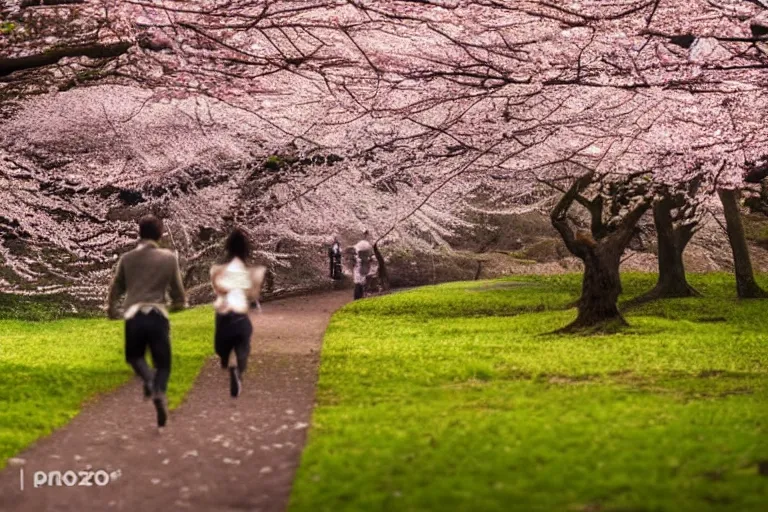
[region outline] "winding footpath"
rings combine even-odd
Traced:
[[[228,374],[217,367],[215,360],[208,360],[184,403],[171,413],[168,425],[161,434],[154,425],[154,408],[143,400],[138,379],[84,407],[76,419],[15,457],[22,460],[0,471],[0,512],[171,511],[285,511],[294,477],[300,461],[313,406],[322,339],[331,314],[351,298],[348,290],[328,293],[287,299],[263,304],[263,313],[254,317],[253,351],[242,394],[237,400],[229,397]],[[33,487],[33,472],[103,470],[112,474],[112,480],[105,486]],[[21,469],[24,473],[24,491],[20,487]]]

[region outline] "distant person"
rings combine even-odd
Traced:
[[[217,296],[214,305],[216,313],[215,320],[215,352],[219,356],[221,367],[230,371],[230,395],[235,398],[240,395],[242,387],[242,376],[246,370],[251,347],[252,325],[249,315],[250,308],[258,305],[259,296],[266,272],[266,267],[261,266],[253,267],[246,266],[250,256],[250,243],[245,232],[236,228],[225,241],[226,261],[221,265],[214,265],[211,269],[211,282]]]
[[[366,240],[362,240],[354,246],[354,266],[353,270],[354,292],[354,299],[356,300],[364,297],[367,280],[370,272],[371,262],[373,255],[373,249],[370,243]]]
[[[184,309],[186,302],[177,256],[171,251],[157,247],[163,232],[163,222],[152,214],[139,219],[139,246],[120,257],[108,297],[108,316],[113,319],[119,319],[118,304],[121,297],[125,295],[123,303],[125,324],[125,356],[128,363],[143,380],[145,400],[151,398],[156,409],[158,427],[164,427],[168,416],[166,395],[171,366],[170,326],[165,303],[167,290],[170,294],[172,311]],[[151,354],[155,372],[150,369],[145,358],[147,347]]]
[[[337,238],[334,238],[334,241],[332,245],[328,250],[330,273],[330,277],[335,280],[339,280],[343,278],[342,265],[342,253],[340,244]]]

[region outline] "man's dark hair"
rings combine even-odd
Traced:
[[[163,230],[163,224],[161,220],[154,215],[145,215],[139,221],[139,235],[141,239],[146,239],[155,241],[159,241],[162,236]]]
[[[251,251],[250,242],[247,234],[241,228],[236,228],[229,235],[225,243],[225,247],[227,255],[227,261],[230,261],[235,258],[238,258],[244,262],[248,260]]]

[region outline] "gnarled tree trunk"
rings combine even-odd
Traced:
[[[576,320],[560,331],[569,332],[616,322],[627,325],[618,308],[618,298],[622,290],[619,270],[622,253],[632,238],[634,227],[649,207],[649,201],[643,201],[632,208],[623,218],[619,225],[609,233],[607,227],[602,224],[602,201],[588,201],[581,196],[581,192],[591,183],[594,174],[588,174],[578,179],[564,195],[551,213],[552,224],[562,237],[569,251],[583,261],[585,268],[580,299],[578,303],[578,314]],[[592,234],[574,233],[567,221],[567,214],[574,201],[585,204],[592,217]]]
[[[585,268],[582,285],[582,292],[578,305],[578,315],[575,321],[568,326],[566,330],[576,330],[593,326],[612,321],[617,321],[622,324],[627,324],[618,309],[618,298],[622,291],[619,268],[620,262],[620,256],[610,247],[598,245],[594,247],[586,247],[584,261]]]
[[[739,298],[762,298],[768,296],[755,281],[751,261],[740,212],[739,203],[740,191],[733,189],[719,189],[718,194],[723,206],[724,215],[726,222],[726,229],[733,255],[737,292]]]

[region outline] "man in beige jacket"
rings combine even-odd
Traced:
[[[125,356],[127,361],[144,382],[144,395],[146,399],[152,398],[157,414],[158,427],[164,427],[167,420],[167,403],[166,394],[171,365],[170,329],[166,306],[166,291],[170,292],[172,311],[184,309],[186,302],[182,280],[176,255],[170,251],[158,247],[158,242],[162,236],[163,228],[161,220],[151,214],[140,219],[139,224],[140,241],[137,247],[123,255],[120,259],[110,288],[107,308],[110,319],[119,319],[118,306],[121,296],[126,296],[123,302],[125,325]],[[154,373],[149,367],[144,357],[148,347],[155,367]]]

